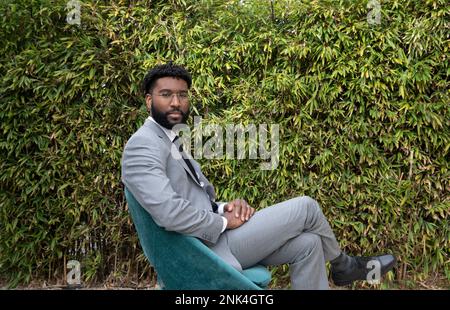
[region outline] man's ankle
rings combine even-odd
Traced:
[[[343,252],[341,252],[341,254],[336,258],[331,261],[330,262],[334,271],[342,271],[347,269],[351,267],[353,262],[353,257],[349,256]]]

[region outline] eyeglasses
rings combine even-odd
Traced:
[[[163,100],[172,102],[174,95],[177,95],[179,101],[182,102],[186,102],[189,98],[189,93],[184,91],[176,93],[168,92],[163,92],[159,94],[154,94],[157,96],[161,97]]]

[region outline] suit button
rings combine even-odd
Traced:
[[[200,186],[203,187],[204,187],[204,182],[200,182]]]

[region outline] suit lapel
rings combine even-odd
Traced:
[[[168,146],[171,151],[171,154],[176,154],[175,156],[171,155],[188,174],[191,178],[198,186],[202,187],[201,185],[194,176],[189,168],[183,159],[184,156],[187,160],[191,160],[184,152],[180,153],[178,150],[179,144],[179,140],[172,143],[169,138],[163,130],[155,123],[151,120],[147,119],[144,124],[144,125],[149,127],[153,131],[161,138],[162,142]],[[195,171],[195,166],[194,169]]]

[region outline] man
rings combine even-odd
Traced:
[[[350,257],[341,251],[333,233],[317,202],[308,196],[294,198],[260,210],[256,212],[244,199],[236,199],[227,203],[216,203],[214,188],[202,173],[199,164],[185,153],[180,146],[178,138],[172,128],[177,125],[186,123],[189,115],[189,107],[188,92],[192,82],[190,74],[182,67],[170,63],[158,66],[149,71],[144,80],[143,87],[147,108],[152,114],[130,139],[125,147],[122,160],[122,181],[137,200],[151,215],[156,223],[167,230],[174,231],[196,237],[200,239],[227,262],[239,270],[258,264],[271,265],[290,264],[291,288],[296,289],[328,289],[325,261],[331,261],[331,276],[335,285],[347,285],[356,280],[365,280],[374,266],[378,268],[382,276],[394,266],[395,259],[391,254],[374,257]]]

